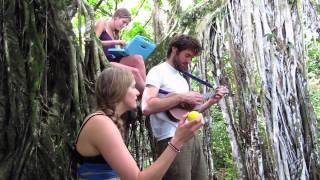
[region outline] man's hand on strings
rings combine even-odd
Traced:
[[[225,95],[229,93],[229,91],[227,87],[223,86],[220,86],[216,88],[216,92],[215,93],[209,100],[211,104],[214,104],[220,101]]]
[[[181,97],[181,103],[186,103],[194,106],[197,105],[201,104],[203,101],[203,97],[200,93],[192,91],[186,93],[182,93],[180,97]]]

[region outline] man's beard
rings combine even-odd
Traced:
[[[181,64],[179,59],[178,56],[179,55],[175,55],[173,58],[173,64],[176,69],[182,71],[188,71],[188,66],[185,66]]]

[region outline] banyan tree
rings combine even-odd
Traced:
[[[313,1],[295,1],[279,0],[271,1],[259,0],[235,1],[229,0],[193,2],[194,6],[186,11],[181,6],[181,1],[169,1],[168,10],[163,11],[163,1],[153,0],[152,16],[153,38],[158,47],[146,66],[150,67],[159,62],[165,57],[166,45],[172,36],[179,33],[187,33],[196,36],[202,43],[204,51],[191,68],[193,73],[204,79],[211,81],[216,85],[226,85],[230,90],[230,94],[220,101],[219,106],[229,139],[235,174],[235,179],[320,179],[320,161],[316,115],[311,104],[307,78],[305,37],[307,31],[320,32],[320,23]],[[94,14],[101,4],[112,2],[97,1],[94,7],[85,1],[49,0],[1,0],[0,17],[0,147],[0,179],[70,179],[69,162],[71,158],[70,150],[77,131],[83,119],[94,107],[93,95],[95,78],[108,64],[93,30],[95,21]],[[124,118],[128,120],[126,141],[139,166],[143,168],[153,161],[153,140],[147,125],[148,117],[143,116],[139,109],[126,114]],[[216,178],[214,162],[218,160],[212,153],[213,148],[212,139],[217,115],[212,111],[207,111],[205,115],[207,122],[202,131],[205,151],[211,180]],[[79,27],[86,27],[83,33],[80,28],[75,32],[71,23],[71,18],[79,18]],[[204,92],[212,90],[207,88],[192,85],[194,89]],[[112,1],[115,10],[118,1]]]

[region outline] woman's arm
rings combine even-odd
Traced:
[[[98,20],[95,26],[95,33],[98,38],[101,36],[102,32],[106,30],[107,24],[106,26],[107,21],[103,19]],[[125,41],[121,40],[101,40],[101,42],[103,46],[116,45],[124,46],[125,45]]]
[[[97,37],[101,37],[100,36],[105,29],[107,21],[103,19],[99,19],[101,20],[98,20],[95,26],[95,33]]]
[[[102,46],[117,45],[121,45],[119,46],[124,47],[126,43],[124,42],[126,41],[120,40],[101,40],[101,41]]]
[[[138,177],[139,171],[140,171],[135,161],[128,150],[116,125],[110,119],[105,116],[95,116],[91,121],[92,124],[95,124],[89,129],[93,129],[90,132],[90,137],[89,141],[93,143],[92,144],[100,153],[112,168],[114,170],[118,173],[121,179],[137,179],[133,177]]]
[[[173,161],[177,154],[174,150],[167,146],[166,150],[162,154],[151,166],[144,170],[140,171],[134,159],[128,150],[124,142],[116,125],[108,118],[104,116],[97,116],[91,120],[90,135],[89,141],[92,142],[92,146],[96,148],[103,156],[111,167],[117,172],[122,180],[150,180],[161,179]],[[172,139],[171,143],[178,148],[181,148],[184,143],[194,136],[196,130],[200,128],[203,124],[200,120],[196,120],[189,123],[180,123],[175,135]]]
[[[138,179],[141,180],[157,180],[162,178],[174,160],[178,152],[177,152],[172,148],[168,146],[165,150],[157,160],[150,166],[141,172],[140,171]],[[170,141],[174,146],[181,150],[182,147],[184,143],[185,143],[196,134],[196,130],[198,130],[203,124],[202,116],[196,120],[195,121],[195,122],[192,121],[188,123],[185,123],[185,119],[180,121],[177,129],[174,136]]]

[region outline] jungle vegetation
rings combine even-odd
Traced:
[[[320,2],[315,0],[279,0],[275,1],[257,0],[238,1],[226,0],[195,0],[191,1],[175,0],[144,0],[128,1],[114,0],[110,1],[96,0],[1,0],[0,11],[0,173],[0,179],[22,180],[27,179],[71,179],[70,169],[71,149],[77,132],[85,116],[93,110],[95,104],[93,96],[95,79],[102,69],[109,66],[101,48],[101,44],[94,33],[94,24],[101,17],[109,18],[117,7],[127,6],[133,16],[133,21],[121,34],[122,39],[129,40],[138,34],[145,36],[157,44],[157,48],[146,64],[148,69],[165,59],[167,43],[174,35],[183,33],[193,35],[201,41],[204,51],[193,63],[190,68],[192,73],[217,85],[226,85],[230,90],[230,94],[204,114],[208,123],[201,131],[211,179],[320,179],[319,123],[320,113]],[[154,158],[153,139],[148,130],[148,117],[143,116],[138,107],[137,110],[126,114],[127,130],[126,141],[139,166],[143,168],[151,164]],[[191,81],[192,89],[204,93],[212,90]]]

